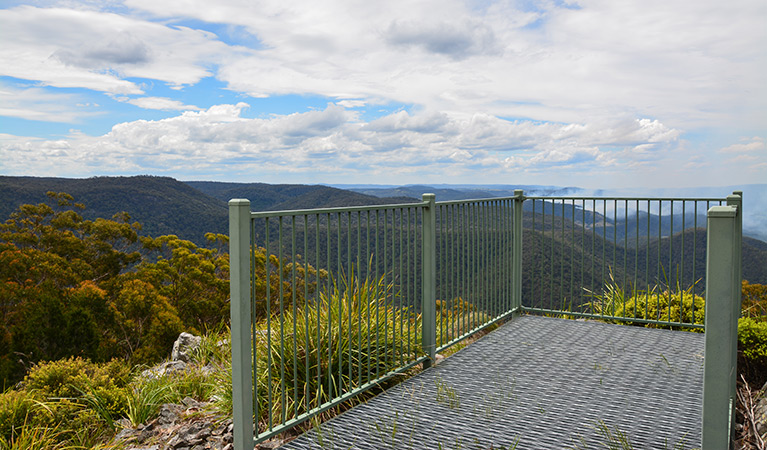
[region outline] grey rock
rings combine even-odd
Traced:
[[[767,383],[764,385],[757,395],[758,401],[757,399],[754,411],[755,419],[757,430],[762,439],[767,439]]]
[[[187,447],[190,448],[197,445],[203,444],[211,433],[210,424],[200,422],[196,422],[178,429],[175,435],[168,444],[172,448],[178,450],[183,447]]]
[[[194,351],[199,348],[202,338],[185,332],[182,332],[174,343],[171,358],[172,361],[182,361],[187,363],[191,362],[191,358]]]
[[[187,369],[187,363],[182,361],[168,361],[155,366],[142,372],[142,377],[149,379],[159,378],[169,374],[182,373]]]
[[[160,407],[156,421],[156,424],[160,426],[171,425],[176,423],[180,420],[180,416],[184,409],[183,406],[176,404],[164,404]]]

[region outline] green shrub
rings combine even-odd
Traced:
[[[0,395],[0,439],[10,442],[13,436],[19,433],[29,419],[33,417],[39,408],[39,404],[33,395],[27,392],[22,391],[8,390]]]
[[[113,418],[124,416],[127,409],[127,394],[126,387],[130,377],[130,367],[124,362],[120,360],[113,360],[107,363],[99,364],[77,357],[72,357],[64,360],[40,363],[30,370],[23,383],[26,390],[34,392],[39,396],[47,400],[60,399],[68,399],[75,401],[86,396],[96,397]]]
[[[760,386],[767,380],[767,321],[762,321],[752,318],[744,317],[739,320],[738,325],[739,364],[743,366],[742,370],[753,383]]]

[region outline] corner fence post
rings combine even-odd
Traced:
[[[514,193],[513,227],[512,270],[512,289],[513,295],[512,310],[516,310],[517,314],[521,312],[522,304],[522,257],[523,235],[523,204],[525,199],[523,190],[515,190]]]
[[[422,281],[423,285],[422,300],[422,348],[428,359],[423,363],[424,370],[432,365],[436,356],[436,213],[435,194],[425,193],[422,197],[423,201],[429,204],[423,208],[422,259]]]
[[[727,205],[736,207],[735,231],[734,244],[736,252],[734,258],[734,269],[733,297],[735,300],[732,305],[735,319],[735,350],[731,356],[731,363],[734,368],[737,366],[737,323],[741,315],[742,305],[742,224],[743,213],[742,191],[734,191],[733,194],[727,197]],[[730,394],[732,399],[737,399],[737,370],[730,386]],[[733,409],[731,413],[731,419],[733,424],[735,423],[736,409],[733,403]]]
[[[254,445],[253,396],[251,350],[251,279],[250,254],[251,250],[250,233],[251,226],[250,213],[250,201],[245,199],[233,199],[229,201],[230,273],[230,313],[232,369],[233,431],[233,442],[235,450],[252,450]]]
[[[733,419],[735,411],[735,393],[737,354],[737,326],[740,309],[740,233],[738,216],[740,212],[736,205],[712,206],[708,212],[706,288],[705,346],[703,393],[702,450],[717,450],[730,448]]]

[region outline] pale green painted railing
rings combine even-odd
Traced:
[[[513,197],[436,203],[433,194],[425,194],[421,203],[253,213],[247,200],[230,200],[231,308],[235,448],[244,449],[311,418],[416,365],[430,366],[436,353],[494,323],[520,312],[577,316],[696,328],[701,307],[683,301],[713,291],[730,295],[708,296],[708,311],[728,310],[732,313],[706,315],[706,388],[704,392],[704,449],[720,448],[708,441],[729,432],[734,400],[737,317],[739,312],[741,195],[720,199],[673,199],[526,197],[518,190]],[[708,252],[702,247],[708,210]],[[730,259],[715,256],[730,249]],[[705,289],[696,282],[706,274]],[[704,254],[708,255],[706,269],[700,265]]]

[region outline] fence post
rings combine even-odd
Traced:
[[[708,214],[706,288],[705,342],[704,378],[703,392],[702,450],[730,449],[732,427],[735,410],[735,393],[737,354],[737,324],[740,311],[740,237],[741,231],[738,226],[740,212],[736,205],[710,207]]]
[[[513,215],[513,228],[512,233],[513,237],[512,260],[512,289],[513,295],[512,310],[517,310],[517,313],[521,311],[522,303],[522,262],[523,216],[523,204],[525,200],[523,190],[514,190],[515,197]]]
[[[732,305],[735,324],[735,335],[734,350],[731,355],[731,364],[735,371],[733,378],[730,384],[730,397],[737,400],[737,329],[738,319],[740,318],[742,309],[742,224],[743,213],[742,191],[735,191],[727,197],[727,205],[736,207],[735,232],[734,242],[735,250],[733,269],[734,270],[733,287],[733,301]],[[733,424],[735,423],[736,409],[734,403],[731,413],[731,419]]]
[[[423,201],[429,204],[423,208],[423,220],[422,247],[423,251],[422,260],[422,281],[423,285],[422,310],[422,348],[428,359],[423,363],[424,369],[432,365],[436,356],[436,232],[436,215],[435,194],[425,193],[422,197]]]
[[[250,257],[251,251],[250,232],[251,228],[250,211],[250,201],[245,199],[231,199],[229,203],[230,273],[230,313],[232,369],[233,431],[233,442],[235,450],[252,450],[254,445],[253,398],[251,348],[251,276]]]

